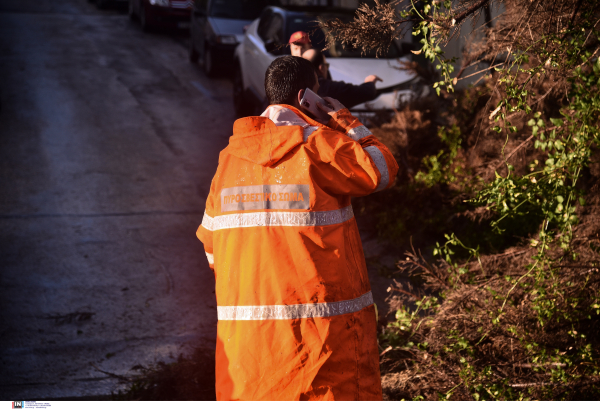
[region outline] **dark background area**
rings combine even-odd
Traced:
[[[122,387],[118,376],[130,376],[161,361],[174,362],[180,354],[191,354],[195,348],[214,349],[216,326],[214,279],[194,230],[201,223],[205,200],[216,165],[219,151],[225,147],[234,119],[231,107],[231,83],[225,78],[207,80],[199,66],[188,62],[185,38],[181,33],[143,33],[138,24],[127,19],[126,10],[113,8],[100,10],[86,0],[0,0],[0,400],[105,397]]]

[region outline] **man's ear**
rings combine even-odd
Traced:
[[[300,104],[304,94],[305,90],[304,89],[300,89],[302,90],[299,90],[298,94],[298,98],[297,99],[298,105],[302,105]]]

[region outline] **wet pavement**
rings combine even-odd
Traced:
[[[231,82],[226,78],[209,80],[198,66],[188,62],[184,36],[165,33],[143,33],[137,23],[129,21],[125,11],[99,11],[86,0],[0,0],[0,400],[21,400],[108,395],[117,389],[119,380],[106,374],[129,375],[133,366],[172,360],[196,347],[214,348],[216,329],[214,279],[195,231],[201,221],[205,201],[221,148],[225,148],[234,120],[231,98]]]

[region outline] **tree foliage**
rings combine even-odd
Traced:
[[[467,78],[470,67],[484,67],[482,73],[490,96],[478,124],[483,138],[504,138],[498,161],[488,163],[487,171],[476,175],[459,162],[461,145],[459,122],[439,130],[447,147],[435,155],[426,157],[413,182],[431,186],[453,182],[459,169],[468,181],[455,187],[471,206],[492,215],[491,226],[497,234],[506,234],[507,226],[535,221],[538,227],[534,233],[514,240],[528,243],[511,253],[481,255],[477,246],[467,246],[454,234],[446,234],[446,241],[435,246],[432,256],[440,258],[437,263],[413,250],[399,265],[400,270],[418,276],[424,283],[425,295],[413,291],[414,304],[400,308],[382,335],[384,367],[394,387],[389,389],[390,397],[442,399],[598,399],[600,395],[600,333],[600,286],[598,248],[589,237],[576,236],[581,222],[587,199],[593,194],[582,180],[600,144],[600,3],[596,0],[506,0],[410,1],[405,9],[398,10],[398,2],[384,4],[377,0],[373,6],[361,5],[354,23],[324,22],[324,29],[346,45],[383,52],[394,39],[411,31],[421,46],[415,53],[432,62],[440,76],[430,84],[443,99],[451,98],[457,84]],[[475,32],[462,32],[473,39],[463,55],[459,69],[455,72],[455,60],[444,57],[443,45],[460,34],[467,21],[474,21],[484,14],[487,22]],[[531,161],[517,169],[515,159],[520,155]],[[490,20],[490,8],[503,10],[495,21]],[[505,148],[515,141],[518,146],[508,153]]]

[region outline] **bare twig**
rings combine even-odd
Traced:
[[[544,364],[516,364],[512,365],[515,367],[522,368],[528,368],[530,369],[535,368],[554,367],[558,367],[562,368],[567,366],[563,363],[546,363]]]
[[[506,162],[518,151],[523,147],[529,143],[536,135],[532,135],[529,137],[516,148],[497,165],[493,170],[497,170],[502,164],[508,163]],[[557,128],[557,126],[556,126],[545,129],[544,131],[549,131],[553,130]]]

